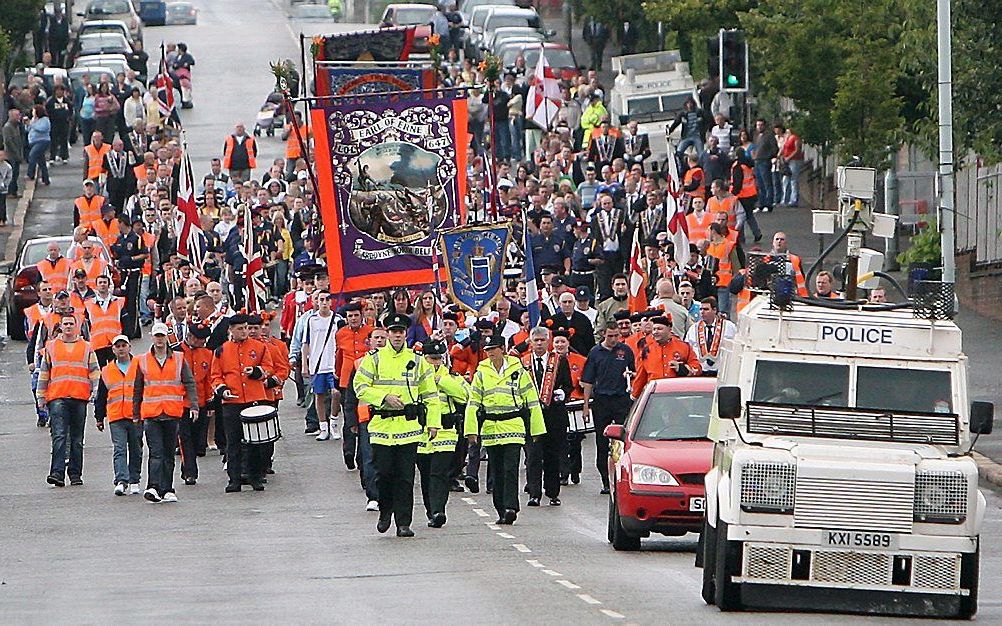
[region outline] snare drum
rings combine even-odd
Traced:
[[[243,443],[251,445],[260,445],[275,442],[281,437],[277,408],[269,405],[258,405],[245,408],[240,413],[243,435]]]
[[[568,412],[569,422],[568,432],[572,433],[583,434],[595,432],[595,426],[590,417],[586,422],[583,417],[583,400],[577,400],[565,403]]]

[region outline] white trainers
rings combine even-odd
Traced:
[[[114,491],[115,496],[126,496],[126,483],[120,483],[115,485]]]
[[[130,496],[131,495],[137,495],[141,493],[140,485],[138,484],[130,484],[129,489]]]
[[[156,490],[152,488],[148,488],[143,494],[144,499],[151,503],[157,503],[161,502],[161,498]]]
[[[320,432],[315,439],[318,441],[326,441],[331,439],[332,435],[327,423],[321,423]]]
[[[377,501],[373,500],[369,500],[365,508],[366,511],[379,511],[379,505]]]
[[[174,492],[169,492],[163,495],[162,502],[165,503],[178,503],[178,498]]]
[[[342,436],[341,435],[341,429],[338,427],[332,427],[330,430],[330,438],[334,440],[341,440]]]

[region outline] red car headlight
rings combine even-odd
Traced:
[[[639,464],[633,464],[631,468],[631,483],[641,485],[674,486],[680,485],[671,473],[661,468],[654,466]]]

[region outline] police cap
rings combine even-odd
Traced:
[[[487,338],[483,346],[485,350],[496,348],[505,348],[505,340],[503,336],[499,334]]]
[[[430,341],[430,342],[423,344],[422,352],[425,356],[438,357],[444,356],[448,350],[445,342],[439,341]]]
[[[405,330],[409,328],[411,324],[411,320],[408,316],[401,314],[395,314],[387,317],[384,321],[384,325],[387,330],[401,329]]]

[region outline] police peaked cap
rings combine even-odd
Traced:
[[[423,349],[422,351],[425,356],[444,356],[448,350],[445,342],[439,341],[431,341],[423,345]]]
[[[484,344],[484,349],[501,348],[505,348],[505,340],[503,336],[499,334],[490,336]]]
[[[409,328],[411,324],[411,320],[408,316],[401,314],[395,314],[387,317],[384,321],[384,325],[388,330],[399,329],[403,329],[405,330]]]

